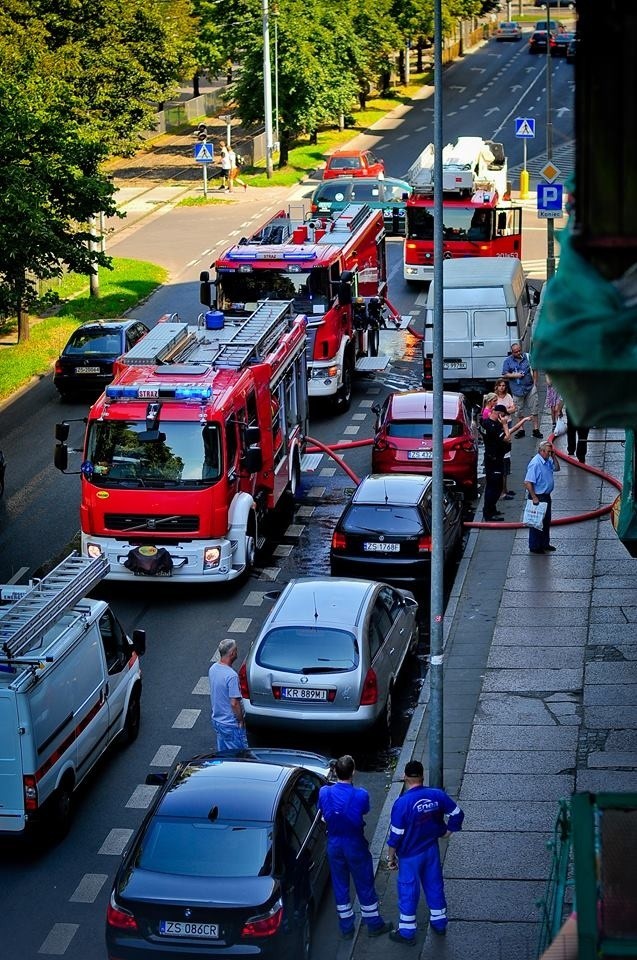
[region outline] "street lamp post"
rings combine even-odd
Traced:
[[[275,97],[275,105],[274,109],[275,121],[275,138],[277,145],[279,142],[279,100],[278,77],[278,8],[275,4],[274,11],[274,45],[275,67],[274,89]]]
[[[550,8],[548,3],[542,6],[546,13],[546,31],[547,35],[546,58],[546,143],[547,163],[552,162],[553,133],[552,128],[552,78],[550,41],[551,37],[550,22]],[[553,218],[548,218],[547,223],[547,280],[552,278],[555,273],[555,232]]]
[[[263,67],[264,101],[265,139],[266,167],[267,177],[271,179],[273,171],[272,165],[273,145],[272,122],[272,102],[271,79],[268,0],[262,0],[263,40]]]

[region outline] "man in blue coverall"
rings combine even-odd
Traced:
[[[464,813],[443,790],[423,786],[424,770],[420,761],[413,760],[406,764],[404,779],[406,789],[392,806],[390,834],[387,843],[387,862],[390,869],[398,869],[397,891],[400,916],[398,930],[389,934],[393,941],[411,945],[415,944],[417,927],[416,914],[421,884],[429,907],[431,929],[438,934],[445,934],[447,926],[446,904],[438,840],[449,832],[461,830]]]
[[[327,825],[328,843],[327,852],[341,933],[344,939],[352,939],[354,935],[354,916],[350,895],[350,875],[354,882],[360,905],[363,922],[367,925],[369,937],[377,937],[392,930],[392,924],[384,922],[379,912],[378,898],[375,889],[372,857],[364,833],[365,824],[364,817],[370,810],[370,800],[368,792],[363,788],[354,787],[353,780],[355,765],[352,756],[346,755],[336,760],[335,769],[338,783],[323,786],[319,793],[319,809]]]

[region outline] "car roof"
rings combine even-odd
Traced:
[[[121,319],[99,319],[88,321],[78,326],[75,331],[95,328],[117,330],[124,330],[133,324],[140,322],[135,319],[129,318]]]
[[[362,178],[344,174],[344,175],[334,178],[324,183],[319,184],[315,191],[315,195],[325,188],[332,189],[337,188],[340,183],[344,186],[351,185],[360,188],[361,182],[365,184],[378,182],[387,185],[398,185],[404,188],[405,192],[411,192],[413,188],[407,181],[395,177],[379,176],[367,178]]]
[[[206,818],[212,808],[218,808],[217,818],[221,820],[247,820],[271,822],[274,816],[277,799],[292,775],[294,767],[273,763],[266,763],[251,759],[234,757],[226,758],[219,755],[192,759],[178,767],[177,776],[169,781],[171,787],[163,794],[155,815],[189,818]]]
[[[364,477],[354,493],[352,500],[353,504],[385,504],[418,505],[423,495],[431,487],[432,480],[431,476],[401,474],[371,474]]]
[[[433,393],[429,391],[410,391],[406,392],[393,394],[391,401],[391,420],[411,420],[417,418],[424,420],[433,419]],[[462,394],[448,391],[443,393],[443,418],[456,419],[459,404]]]
[[[328,158],[329,159],[336,157],[359,157],[363,154],[370,152],[368,149],[361,149],[357,150],[351,149],[343,149],[341,150],[337,150],[332,152]]]
[[[267,622],[267,630],[286,624],[315,623],[317,613],[322,625],[333,624],[344,628],[353,627],[368,604],[368,596],[376,591],[378,584],[367,580],[324,577],[305,577],[291,580],[281,595]]]

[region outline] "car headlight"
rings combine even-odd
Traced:
[[[103,551],[100,545],[93,543],[88,543],[86,546],[86,551],[88,558],[95,559],[101,556]]]
[[[221,558],[221,549],[217,546],[209,546],[204,549],[203,559],[204,569],[209,569],[218,566]]]

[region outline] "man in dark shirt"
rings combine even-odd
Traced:
[[[497,510],[497,503],[502,492],[503,484],[504,456],[510,449],[511,437],[507,426],[508,418],[506,407],[501,404],[496,404],[490,412],[482,427],[484,446],[485,484],[483,513],[483,520],[489,522],[502,520],[503,514]]]

